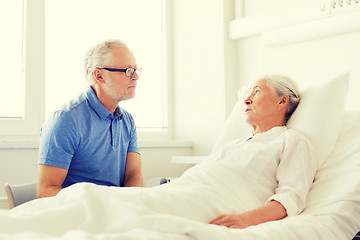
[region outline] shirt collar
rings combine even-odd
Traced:
[[[123,114],[119,106],[115,109],[115,115],[114,115],[109,111],[105,108],[99,100],[91,86],[89,86],[85,93],[87,100],[88,98],[89,105],[97,114],[101,119],[114,119],[118,117],[122,117]]]
[[[251,134],[251,137],[249,134],[249,138],[255,139],[259,139],[268,137],[276,135],[278,135],[282,132],[288,129],[287,128],[286,126],[276,126],[278,127],[274,127],[267,131],[262,133]]]

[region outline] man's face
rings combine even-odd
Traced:
[[[114,72],[103,70],[103,76],[105,83],[103,86],[104,90],[110,98],[111,97],[114,101],[119,102],[128,99],[135,97],[135,91],[137,83],[139,76],[137,72],[135,71],[134,75],[130,77],[127,77],[124,72]],[[134,56],[132,52],[126,47],[113,47],[112,50],[113,62],[106,67],[113,68],[121,69],[132,68],[137,68],[136,61]]]

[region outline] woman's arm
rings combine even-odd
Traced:
[[[285,218],[287,215],[286,210],[281,203],[275,201],[271,201],[261,207],[241,214],[226,214],[222,215],[209,222],[212,224],[229,227],[230,228],[245,228],[249,226],[256,225],[266,222],[271,221],[279,220]]]

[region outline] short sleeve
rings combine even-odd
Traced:
[[[43,164],[66,169],[69,169],[70,164],[79,142],[78,137],[78,131],[76,131],[76,124],[74,120],[67,112],[61,111],[57,111],[51,116],[43,126],[41,130],[39,150],[39,164]]]
[[[131,114],[130,113],[126,113],[128,114],[128,118],[129,124],[128,122],[130,129],[130,139],[128,147],[127,152],[136,152],[136,153],[140,154],[140,151],[138,146],[138,142],[137,131],[135,123],[133,118]]]
[[[300,213],[305,207],[307,196],[313,182],[316,171],[317,161],[314,150],[310,142],[301,134],[294,130],[288,130],[288,134],[286,135],[283,154],[280,160],[279,166],[277,170],[276,177],[278,182],[278,186],[275,190],[275,194],[268,199],[267,202],[275,200],[281,203],[287,211],[287,216],[292,216]]]

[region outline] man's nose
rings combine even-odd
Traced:
[[[132,80],[139,80],[140,77],[136,71],[135,71],[132,77]]]

